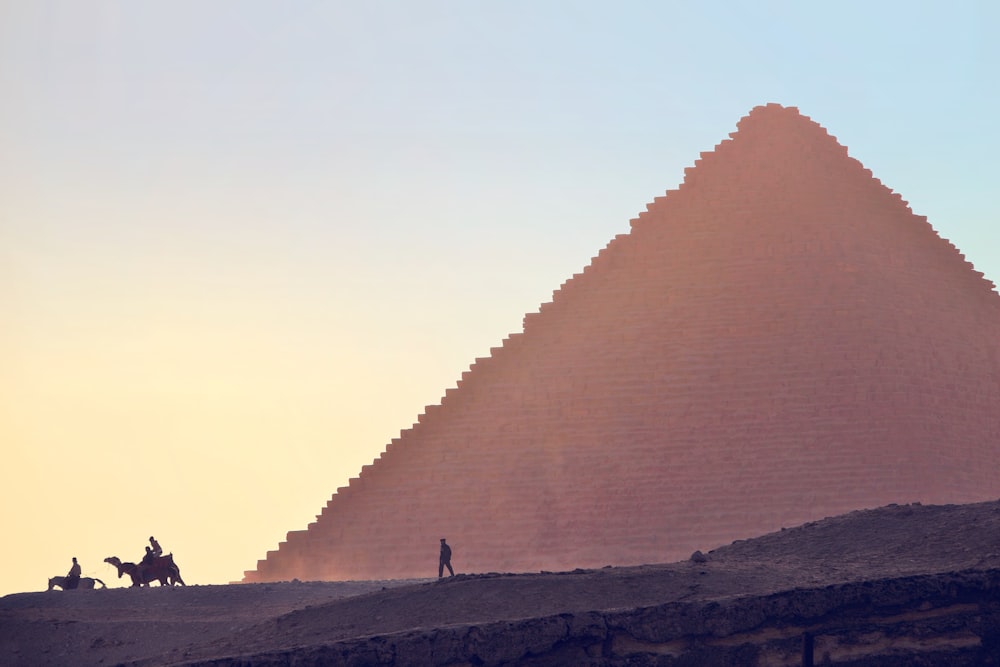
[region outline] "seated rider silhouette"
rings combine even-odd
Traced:
[[[154,560],[156,556],[152,549],[148,545],[145,548],[145,554],[142,559],[140,565],[145,566],[150,564]]]
[[[149,538],[150,546],[149,548],[152,552],[154,557],[158,557],[162,555],[162,550],[159,544],[152,535]]]
[[[80,580],[82,571],[76,557],[72,557],[72,565],[65,579],[65,584],[64,589],[68,590],[71,589],[76,589]]]

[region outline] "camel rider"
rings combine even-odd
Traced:
[[[159,544],[152,535],[149,538],[150,545],[150,549],[154,557],[158,557],[162,555],[162,550]]]
[[[145,546],[145,554],[142,559],[140,565],[145,566],[151,563],[156,557],[153,551],[150,546]]]
[[[68,590],[71,589],[76,589],[79,583],[81,577],[82,571],[76,557],[72,557],[72,565],[66,577],[64,589]]]

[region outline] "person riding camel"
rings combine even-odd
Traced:
[[[65,581],[64,590],[76,589],[79,583],[81,577],[82,571],[81,567],[78,563],[76,557],[72,557],[72,565],[66,577]]]
[[[152,535],[151,537],[150,535],[149,540],[151,546],[150,549],[152,552],[154,557],[158,557],[162,555],[162,550],[159,544]]]
[[[141,560],[140,565],[143,566],[149,565],[156,557],[151,547],[147,546],[145,548],[145,554]]]

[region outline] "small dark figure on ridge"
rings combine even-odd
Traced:
[[[439,578],[443,576],[443,571],[446,566],[451,576],[454,576],[454,571],[450,562],[452,553],[450,546],[446,542],[445,538],[440,538],[440,545],[439,570]]]

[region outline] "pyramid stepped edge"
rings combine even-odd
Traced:
[[[714,149],[700,154],[677,187],[654,199],[579,272],[570,277],[487,356],[475,359],[466,373],[323,506],[314,523],[292,532],[244,575],[244,581],[381,579],[435,576],[438,538],[449,538],[458,572],[563,570],[672,561],[740,539],[859,509],[895,503],[963,503],[1000,498],[1000,298],[993,284],[900,195],[879,181],[824,128],[792,107],[770,104],[753,108]]]

